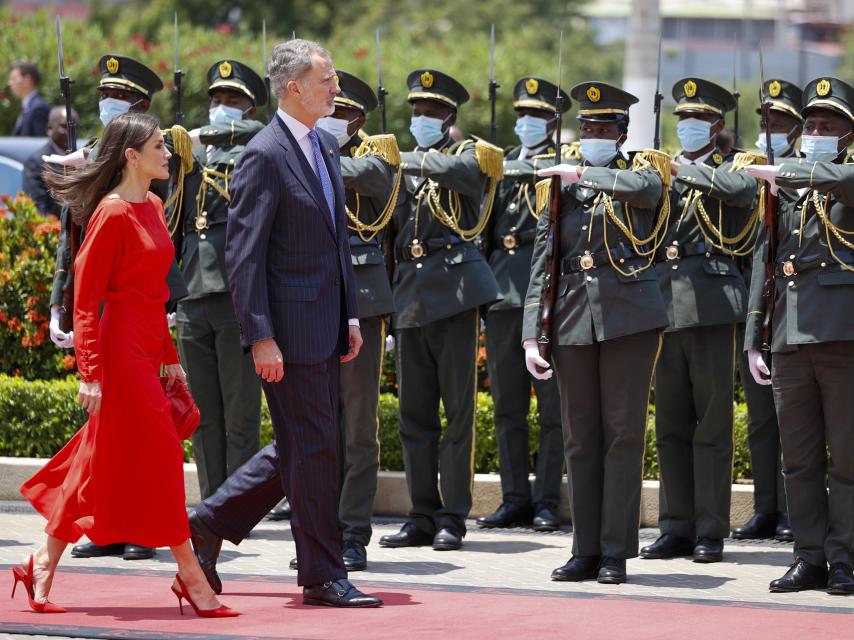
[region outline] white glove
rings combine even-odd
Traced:
[[[526,367],[531,375],[536,379],[541,380],[547,380],[551,378],[553,374],[550,364],[540,356],[538,346],[535,340],[526,340],[524,344],[525,354],[525,359]]]
[[[753,177],[759,179],[766,181],[769,185],[772,195],[776,195],[778,191],[778,187],[775,179],[782,165],[750,165],[744,168],[744,171]]]
[[[201,145],[200,136],[201,132],[201,128],[196,128],[189,131],[188,134],[194,146],[195,145]]]
[[[395,348],[395,340],[394,335],[390,334],[385,337],[385,352],[389,353],[393,352]]]
[[[760,385],[770,385],[772,382],[770,378],[770,372],[759,351],[755,349],[748,349],[748,362],[750,372],[756,383]]]
[[[58,347],[67,349],[73,347],[73,330],[66,333],[61,331],[59,323],[60,317],[59,305],[51,305],[51,319],[49,325],[49,331],[52,342]]]
[[[68,167],[75,168],[84,165],[86,162],[85,148],[81,148],[71,154],[63,155],[56,154],[42,155],[42,159],[45,163],[56,164]]]
[[[168,313],[166,314],[167,324],[168,328],[174,328],[176,324],[176,312],[171,312],[173,313]]]
[[[564,164],[560,164],[553,167],[538,170],[537,175],[541,177],[550,177],[554,175],[559,175],[562,181],[571,184],[577,183],[580,178],[577,165]]]

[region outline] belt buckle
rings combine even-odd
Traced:
[[[793,261],[789,260],[783,262],[782,267],[782,272],[785,277],[790,277],[796,274],[796,270]]]
[[[514,234],[510,234],[503,236],[502,240],[504,249],[511,249],[515,249],[518,245],[518,240]]]
[[[409,247],[410,253],[413,259],[419,259],[425,255],[425,250],[423,245],[421,245],[418,239],[414,239]]]
[[[665,248],[665,256],[668,261],[675,260],[679,258],[679,250],[678,245],[672,245]]]
[[[581,270],[588,270],[594,267],[594,259],[590,252],[586,251],[584,255],[580,256],[579,263]]]

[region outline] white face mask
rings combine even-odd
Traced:
[[[442,119],[425,116],[415,116],[411,117],[410,131],[415,139],[420,148],[429,148],[441,141],[445,136],[444,125],[450,115],[446,119]]]
[[[243,119],[244,112],[241,109],[220,104],[214,107],[209,110],[209,120],[210,124],[225,124],[234,121],[238,121]]]
[[[599,167],[606,166],[618,154],[617,145],[617,140],[588,138],[582,138],[580,141],[580,152],[582,156],[590,165]]]
[[[328,116],[319,119],[316,124],[317,127],[334,135],[338,143],[339,147],[343,147],[353,136],[347,132],[349,127],[356,119],[351,121]]]
[[[804,154],[806,162],[832,161],[840,154],[839,147],[839,137],[835,136],[825,136],[803,135],[801,141],[801,152]]]
[[[108,125],[111,120],[118,116],[128,112],[133,105],[129,102],[112,98],[105,98],[99,101],[99,116],[104,126]]]
[[[711,123],[697,118],[686,118],[677,122],[677,135],[684,151],[691,152],[698,151],[711,143]]]

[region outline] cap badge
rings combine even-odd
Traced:
[[[712,159],[715,164],[718,165],[722,164],[724,160],[723,156],[719,153],[715,153],[712,155]]]
[[[817,94],[822,97],[826,96],[830,93],[831,89],[831,81],[827,79],[823,79],[817,83],[816,90]]]
[[[617,167],[620,169],[625,169],[627,168],[627,164],[624,158],[617,158],[616,163]]]
[[[697,91],[697,87],[696,83],[692,80],[687,80],[683,86],[684,92],[687,98],[692,98],[695,96]]]
[[[220,62],[218,69],[219,73],[222,78],[227,78],[231,76],[233,71],[231,63],[227,61]]]
[[[432,74],[428,71],[424,71],[420,77],[420,81],[423,88],[431,88],[433,85],[434,79]]]
[[[587,97],[590,101],[595,103],[599,101],[601,97],[601,92],[599,88],[594,85],[591,85],[586,92]]]
[[[777,97],[781,94],[782,87],[780,82],[776,80],[772,80],[769,85],[769,93],[771,97]]]
[[[114,57],[110,57],[106,62],[106,66],[107,70],[110,74],[116,74],[119,70],[120,65],[118,59]]]
[[[537,93],[539,87],[539,83],[537,79],[533,78],[526,79],[525,86],[526,90],[529,95],[533,95]]]

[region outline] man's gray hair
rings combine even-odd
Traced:
[[[312,68],[312,55],[317,54],[331,60],[330,52],[317,42],[303,39],[293,39],[276,45],[272,50],[270,63],[268,69],[272,90],[277,97],[282,97],[285,93],[288,82],[292,80],[298,80]]]

